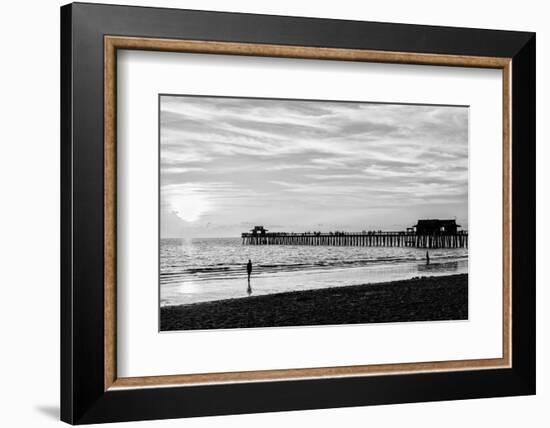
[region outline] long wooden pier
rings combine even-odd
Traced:
[[[292,233],[280,232],[265,232],[259,233],[242,233],[242,245],[298,245],[321,246],[354,246],[377,247],[403,247],[430,248],[468,248],[468,231],[458,231],[454,233],[444,233],[422,234],[411,231],[384,231],[362,232],[330,232],[326,233],[318,232]]]

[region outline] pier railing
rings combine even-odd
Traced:
[[[242,245],[298,245],[321,246],[341,246],[394,247],[441,248],[468,248],[468,231],[459,231],[455,233],[425,234],[419,234],[415,232],[395,231],[373,231],[371,232],[331,232],[327,233],[315,232],[294,233],[278,232],[252,233],[242,233]]]

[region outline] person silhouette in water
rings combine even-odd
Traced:
[[[252,292],[250,281],[250,279],[252,271],[252,263],[250,259],[249,258],[246,269],[247,269],[248,281],[248,285],[247,292],[249,296]]]

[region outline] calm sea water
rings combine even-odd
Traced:
[[[246,264],[250,258],[253,264],[251,283],[252,295],[260,295],[281,292],[372,283],[411,278],[417,276],[443,275],[468,272],[468,260],[467,249],[446,249],[430,250],[430,265],[426,266],[425,260],[426,250],[412,248],[384,247],[284,246],[243,246],[239,238],[187,239],[162,239],[160,259],[160,298],[162,306],[186,304],[247,296],[247,283]]]

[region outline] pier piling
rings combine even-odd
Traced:
[[[410,247],[431,249],[446,248],[468,248],[468,231],[458,231],[454,233],[434,234],[420,234],[415,232],[393,231],[359,232],[330,232],[326,233],[316,232],[295,233],[279,232],[269,232],[265,231],[261,233],[242,233],[242,245],[294,245],[327,246],[400,247]]]

